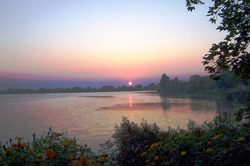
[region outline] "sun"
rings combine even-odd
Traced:
[[[127,83],[129,84],[127,85],[132,86],[133,83],[131,81]]]

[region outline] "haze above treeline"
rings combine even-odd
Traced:
[[[213,95],[221,93],[224,97],[231,100],[235,98],[241,101],[245,101],[250,102],[250,81],[245,79],[238,80],[233,74],[229,73],[223,73],[221,78],[219,81],[215,81],[209,78],[209,76],[192,75],[188,80],[180,80],[176,77],[172,79],[164,73],[158,81],[157,83],[150,83],[144,86],[139,84],[133,86],[125,85],[116,87],[109,85],[104,85],[100,88],[93,88],[89,86],[87,88],[83,88],[79,86],[76,86],[72,88],[57,88],[53,89],[39,88],[38,90],[30,89],[11,89],[11,88],[0,91],[0,94],[22,94],[45,93],[67,93],[90,92],[104,92],[127,91],[147,91],[152,90],[156,91],[162,95],[181,95],[186,94],[190,95],[197,94],[201,94],[204,96],[209,95]]]

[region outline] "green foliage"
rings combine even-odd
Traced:
[[[119,163],[118,165],[194,165],[248,165],[249,161],[250,147],[250,127],[236,121],[227,119],[226,114],[225,117],[217,116],[210,122],[204,122],[204,125],[199,126],[191,120],[188,125],[188,130],[174,129],[169,128],[167,131],[160,131],[158,127],[155,126],[155,124],[151,125],[144,122],[140,126],[124,118],[120,126],[115,126],[115,134],[113,135],[114,143],[108,142],[107,145],[116,145],[117,151],[120,153],[116,153],[116,158]]]
[[[80,165],[113,165],[109,157],[105,156],[95,157],[94,153],[92,152],[90,148],[87,148],[88,145],[80,145],[76,143],[76,139],[74,137],[73,139],[68,137],[67,133],[56,133],[50,128],[48,132],[44,132],[44,135],[37,139],[35,134],[33,134],[33,142],[30,144],[21,141],[25,138],[19,137],[14,138],[18,142],[14,143],[11,138],[5,145],[0,144],[0,165],[9,166],[37,166],[41,165],[56,166],[63,165],[61,166]]]
[[[227,34],[223,41],[217,44],[213,44],[208,53],[202,58],[204,59],[203,63],[207,72],[211,74],[211,78],[216,80],[220,79],[220,75],[222,72],[229,71],[233,72],[237,77],[242,78],[250,79],[250,55],[247,49],[249,45],[250,39],[250,4],[249,0],[211,0],[215,4],[209,8],[207,16],[210,17],[209,22],[216,24],[217,20],[221,20],[220,24],[217,28],[217,30],[222,31],[226,31]],[[186,5],[189,12],[195,9],[193,5],[203,4],[203,2],[196,0],[186,0]]]

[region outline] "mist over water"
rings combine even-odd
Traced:
[[[241,105],[236,105],[230,102],[226,103],[219,101],[204,99],[162,97],[155,93],[137,92],[98,92],[94,93],[78,93],[56,94],[40,94],[0,95],[0,141],[6,141],[17,136],[25,137],[25,141],[32,141],[32,134],[36,133],[38,138],[51,127],[55,132],[68,132],[70,137],[76,137],[81,142],[90,146],[95,153],[100,149],[99,144],[104,143],[114,132],[114,126],[121,123],[123,116],[134,122],[139,123],[144,119],[151,123],[156,122],[162,129],[166,129],[170,126],[174,128],[178,127],[185,128],[189,120],[193,120],[200,124],[207,120],[212,120],[216,114],[226,112],[230,117]]]

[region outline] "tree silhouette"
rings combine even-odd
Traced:
[[[204,61],[202,62],[205,67],[205,71],[210,72],[210,77],[216,80],[220,79],[221,73],[228,71],[234,73],[237,77],[245,79],[250,79],[250,55],[247,49],[249,45],[250,39],[250,0],[211,0],[215,4],[209,8],[207,16],[210,17],[210,22],[215,24],[218,20],[222,20],[216,30],[222,31],[226,31],[227,34],[223,41],[222,41],[217,44],[213,44],[208,53],[203,57]],[[186,0],[186,6],[189,12],[195,10],[195,5],[200,4],[204,4],[204,2],[200,0]]]

